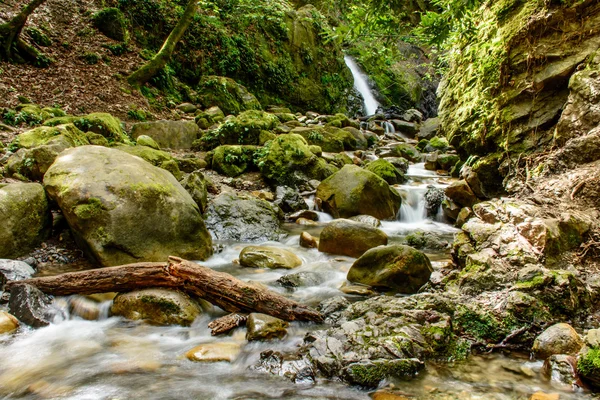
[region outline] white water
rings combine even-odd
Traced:
[[[383,121],[385,122],[382,122],[382,126],[384,127],[386,136],[387,135],[392,135],[396,133],[395,129],[393,124],[387,121]]]
[[[410,165],[405,176],[409,179],[409,183],[404,185],[400,185],[396,187],[403,199],[399,214],[399,221],[411,224],[422,224],[428,221],[427,216],[425,195],[429,187],[444,188],[448,186],[448,183],[444,182],[436,172],[432,171],[426,170],[423,163]],[[444,217],[440,209],[436,218],[439,222]]]
[[[364,102],[365,111],[367,115],[372,115],[376,113],[377,109],[380,105],[374,97],[372,92],[368,84],[366,77],[362,72],[356,62],[349,56],[345,56],[344,59],[346,64],[351,71],[354,79],[354,86],[358,92],[363,96]]]

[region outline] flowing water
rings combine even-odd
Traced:
[[[360,68],[353,58],[349,56],[345,56],[344,60],[346,64],[351,71],[354,78],[354,88],[362,95],[364,102],[364,106],[366,115],[372,115],[376,113],[377,109],[380,105],[375,98],[369,86],[366,75],[360,70]]]

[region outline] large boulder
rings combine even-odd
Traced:
[[[250,170],[254,165],[254,155],[258,148],[257,146],[245,145],[223,145],[216,148],[213,153],[212,162],[212,169],[221,174],[231,177],[236,177]]]
[[[225,192],[216,197],[209,203],[205,216],[206,224],[214,238],[220,240],[253,241],[278,240],[281,233],[278,215],[268,202],[254,197]]]
[[[392,245],[370,249],[354,263],[346,276],[349,281],[359,283],[386,290],[393,290],[400,293],[411,294],[415,293],[428,281],[433,270],[429,258],[423,253],[410,247],[401,245]]]
[[[198,138],[199,130],[198,126],[192,121],[179,121],[159,120],[161,121],[143,122],[133,125],[131,135],[135,140],[140,136],[145,135],[151,137],[161,148],[176,149],[190,149],[194,141]]]
[[[279,123],[279,119],[273,114],[258,110],[249,110],[241,113],[235,117],[228,117],[223,124],[213,132],[220,144],[237,144],[258,145],[261,132],[265,131],[269,131],[275,128]]]
[[[35,183],[14,183],[0,185],[0,217],[3,222],[0,228],[0,258],[15,258],[26,254],[45,239],[50,232],[51,218],[47,198],[42,185]]]
[[[357,258],[361,256],[368,250],[374,247],[388,244],[388,236],[382,231],[372,226],[367,224],[344,219],[340,219],[329,223],[323,230],[319,238],[319,251],[339,255],[345,255]]]
[[[125,17],[121,11],[117,8],[106,8],[101,10],[92,16],[92,19],[95,27],[106,36],[117,41],[125,41],[128,37],[128,33],[126,28],[127,24]]]
[[[391,185],[403,183],[406,180],[402,171],[386,159],[379,159],[368,164],[365,169],[375,174],[386,181],[387,183]]]
[[[379,219],[390,219],[396,217],[401,204],[401,197],[398,192],[389,186],[387,182],[372,172],[364,170],[357,166],[351,165],[346,165],[338,172],[323,181],[317,188],[316,197],[320,200],[323,210],[338,218],[346,218],[361,214],[370,215]]]
[[[275,268],[292,269],[301,265],[302,263],[301,259],[293,253],[291,251],[276,247],[268,246],[246,246],[241,252],[239,256],[240,265],[248,267],[277,269]]]
[[[89,141],[83,132],[70,122],[55,126],[40,126],[27,131],[20,134],[13,140],[12,144],[21,148],[30,149],[46,144],[51,141],[56,141],[60,136],[71,146],[78,146],[86,144],[89,144]]]
[[[94,113],[83,116],[67,116],[51,118],[44,123],[45,126],[54,126],[64,124],[72,123],[79,129],[84,132],[91,132],[103,136],[110,143],[130,143],[130,140],[123,130],[119,119],[107,113]]]
[[[359,146],[363,145],[364,143],[356,138],[350,131],[330,126],[326,126],[324,127],[297,127],[292,130],[291,133],[300,135],[305,138],[310,145],[316,145],[322,148],[322,151],[338,153],[347,150],[355,150]]]
[[[164,261],[170,254],[192,259],[206,259],[212,252],[212,243],[197,206],[193,199],[169,172],[155,167],[141,159],[118,150],[95,146],[84,146],[67,150],[60,155],[44,177],[44,185],[50,197],[58,203],[78,244],[102,266],[120,265],[140,261]]]
[[[249,92],[246,88],[232,79],[218,76],[204,76],[201,80],[197,88],[199,95],[199,101],[205,107],[218,106],[225,114],[235,114],[247,110],[258,110],[262,109],[261,105],[254,95]]]
[[[185,293],[180,291],[164,289],[146,289],[142,290],[118,294],[115,298],[111,307],[111,313],[132,320],[142,320],[154,325],[176,325],[189,326],[200,315],[202,311],[199,305]]]
[[[310,149],[306,141],[302,136],[295,134],[284,134],[269,142],[265,146],[258,155],[257,164],[263,176],[268,180],[277,184],[294,186],[312,179],[321,180],[326,178],[335,172],[336,168],[327,164],[324,160],[316,156]]]

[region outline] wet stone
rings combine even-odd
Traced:
[[[307,232],[303,232],[300,236],[300,241],[299,243],[301,247],[308,248],[318,248],[319,245],[318,240]]]
[[[251,313],[248,318],[246,325],[247,325],[247,330],[246,339],[249,341],[261,340],[263,341],[283,338],[287,333],[288,322],[282,320],[265,314],[257,313]]]
[[[0,311],[0,335],[9,334],[17,330],[19,326],[18,320],[12,315],[4,311]]]
[[[27,325],[37,328],[49,325],[51,321],[51,317],[50,306],[52,302],[51,298],[43,293],[39,289],[27,284],[20,284],[11,288],[11,293],[9,301],[9,312],[13,315],[20,321]]]
[[[199,345],[188,351],[185,355],[190,361],[201,362],[234,362],[241,352],[241,345],[234,342],[219,342],[217,343],[208,343]]]
[[[583,341],[578,334],[569,324],[563,323],[559,323],[550,327],[543,332],[535,339],[532,350],[538,358],[544,359],[554,354],[568,354],[575,355],[584,345]]]

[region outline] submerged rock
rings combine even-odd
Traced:
[[[369,225],[344,219],[329,222],[323,230],[319,238],[319,251],[333,254],[344,255],[357,258],[361,256],[368,250],[374,247],[388,244],[388,236],[382,231]]]
[[[253,242],[271,240],[279,240],[281,233],[278,215],[267,201],[250,196],[238,195],[234,193],[227,192],[219,195],[210,202],[205,215],[206,225],[215,239],[222,240],[248,241]]]
[[[0,230],[0,257],[7,258],[15,258],[26,254],[45,239],[49,235],[51,226],[51,217],[47,198],[43,186],[37,183],[13,183],[9,184],[0,184],[0,216],[2,223]]]
[[[18,320],[12,315],[4,311],[0,311],[0,335],[8,334],[12,333],[18,329],[19,324]]]
[[[248,341],[263,340],[282,339],[287,333],[288,322],[282,320],[265,314],[257,313],[251,313],[248,317],[246,324],[247,330],[246,338]]]
[[[384,290],[392,290],[402,293],[410,294],[415,293],[428,281],[433,270],[430,261],[424,253],[410,247],[401,245],[392,245],[370,249],[360,257],[352,266],[348,273],[347,279],[352,282],[360,283]]]
[[[176,325],[189,326],[202,312],[200,306],[186,294],[177,290],[159,289],[145,289],[126,293],[122,293],[116,296],[111,307],[111,313],[132,320],[141,320],[154,325]]]
[[[64,151],[45,175],[44,184],[49,196],[58,203],[78,244],[103,267],[142,261],[164,261],[170,255],[191,259],[206,259],[212,252],[212,241],[202,219],[197,205],[192,198],[170,173],[138,158],[117,150],[95,146],[84,146]],[[82,170],[81,165],[87,166]]]
[[[401,196],[382,179],[376,175],[357,166],[351,165],[346,165],[338,172],[323,181],[317,188],[316,197],[321,200],[322,208],[336,218],[346,218],[362,214],[370,215],[379,219],[389,219],[395,217],[399,210],[401,203]]]
[[[290,251],[278,247],[266,246],[248,246],[242,250],[239,256],[240,265],[247,267],[277,269],[275,268],[292,269],[301,265],[303,261]]]
[[[241,344],[234,342],[218,342],[216,343],[207,343],[199,345],[188,351],[185,355],[190,361],[201,362],[228,362],[230,363],[236,360],[241,352]]]

